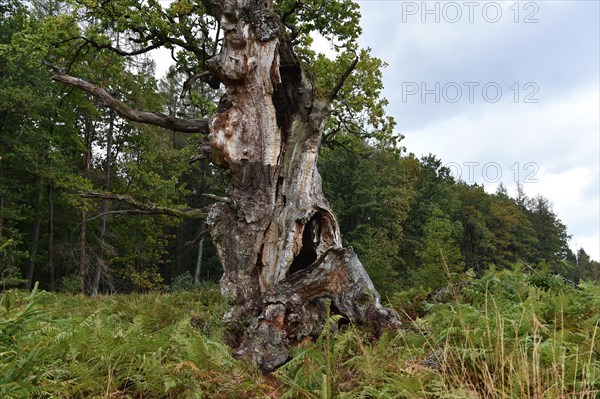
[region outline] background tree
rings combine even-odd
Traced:
[[[458,221],[452,222],[449,216],[444,213],[441,209],[435,208],[424,226],[424,235],[422,239],[422,243],[417,253],[421,267],[413,273],[413,281],[415,285],[430,289],[438,289],[452,282],[452,277],[465,270],[465,263],[461,252],[458,243],[462,233],[462,225]]]
[[[324,148],[320,156],[319,167],[323,172],[324,190],[339,218],[342,235],[346,242],[355,248],[377,288],[384,296],[397,291],[402,281],[404,269],[403,260],[400,255],[400,247],[404,239],[403,223],[407,219],[410,207],[415,195],[414,186],[416,177],[408,170],[412,159],[403,157],[400,148],[372,140],[376,145],[372,146],[367,143],[367,139],[347,133],[337,138],[346,144]]]

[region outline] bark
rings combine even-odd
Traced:
[[[233,298],[233,307],[225,316],[229,342],[237,355],[248,359],[269,372],[288,360],[290,347],[319,335],[325,322],[325,302],[330,298],[333,310],[352,322],[387,327],[399,327],[398,315],[382,306],[377,292],[353,250],[342,248],[338,224],[322,192],[321,181],[316,165],[324,125],[330,113],[330,101],[337,93],[320,95],[311,78],[306,74],[285,38],[279,17],[271,8],[270,1],[237,0],[208,2],[208,9],[219,19],[225,35],[222,51],[209,62],[210,70],[225,84],[226,94],[219,111],[211,122],[209,137],[213,162],[231,171],[232,183],[226,201],[213,205],[207,219],[216,248],[224,268],[221,286],[223,293]]]
[[[79,266],[78,271],[82,284],[82,292],[85,292],[85,283],[87,259],[87,211],[83,210],[81,213],[81,221],[79,243]]]

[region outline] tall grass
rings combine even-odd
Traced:
[[[213,285],[189,292],[119,295],[94,298],[37,292],[5,291],[0,298],[0,397],[7,398],[345,398],[578,398],[600,398],[600,286],[589,283],[574,287],[557,277],[525,274],[517,271],[489,271],[483,277],[463,276],[441,294],[427,296],[419,288],[395,295],[390,301],[405,318],[405,328],[398,332],[387,332],[377,339],[371,331],[349,326],[332,335],[340,319],[332,315],[320,339],[294,350],[293,360],[271,375],[263,376],[256,368],[232,358],[222,339],[221,315],[227,305]]]
[[[407,320],[404,330],[396,334],[388,333],[376,341],[367,332],[352,328],[335,337],[331,357],[335,398],[510,398],[518,399],[565,398],[600,398],[600,357],[599,344],[600,290],[597,285],[589,284],[573,287],[554,276],[529,276],[519,271],[490,271],[480,279],[464,276],[465,280],[455,284],[439,302],[427,302],[419,289],[396,296],[392,301]],[[317,343],[297,352],[296,358],[276,373],[287,388],[284,397],[319,398],[319,374],[325,372],[326,356]],[[414,309],[421,309],[420,313],[414,315]]]

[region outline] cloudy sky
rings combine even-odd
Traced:
[[[521,181],[528,196],[542,195],[552,202],[553,208],[572,236],[571,245],[574,250],[582,247],[597,261],[600,257],[600,0],[536,1],[501,0],[497,1],[397,1],[357,0],[361,7],[363,32],[360,45],[372,48],[373,54],[390,64],[384,72],[385,96],[389,101],[388,113],[396,117],[398,131],[405,135],[403,146],[418,156],[434,153],[462,180],[484,185],[487,192],[494,192],[501,181],[514,196],[517,181]],[[171,62],[167,52],[156,52],[157,70],[161,76]],[[329,54],[331,45],[321,37],[316,43],[317,49]]]
[[[582,247],[596,260],[600,260],[600,34],[599,30],[600,10],[598,1],[461,1],[383,1],[359,0],[363,16],[361,44],[390,65],[384,72],[385,96],[389,101],[388,113],[396,117],[399,132],[405,135],[404,146],[418,156],[434,153],[451,168],[456,176],[466,181],[484,184],[487,191],[494,192],[500,180],[514,196],[517,181],[523,182],[526,193],[531,196],[540,194],[551,200],[555,211],[573,236],[571,244],[574,249]]]

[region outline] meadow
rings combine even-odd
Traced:
[[[319,339],[295,350],[293,358],[276,372],[265,376],[255,367],[233,358],[224,343],[221,316],[228,305],[215,285],[202,285],[186,291],[172,287],[166,291],[93,297],[40,291],[9,290],[0,293],[0,398],[7,398],[436,398],[569,398],[600,398],[600,286],[593,283],[574,284],[557,276],[520,270],[488,270],[481,278],[469,273],[457,277],[449,286],[431,293],[417,287],[386,299],[402,316],[404,327],[398,332],[388,331],[377,337],[373,331],[343,324],[338,316],[330,316],[330,325]]]

